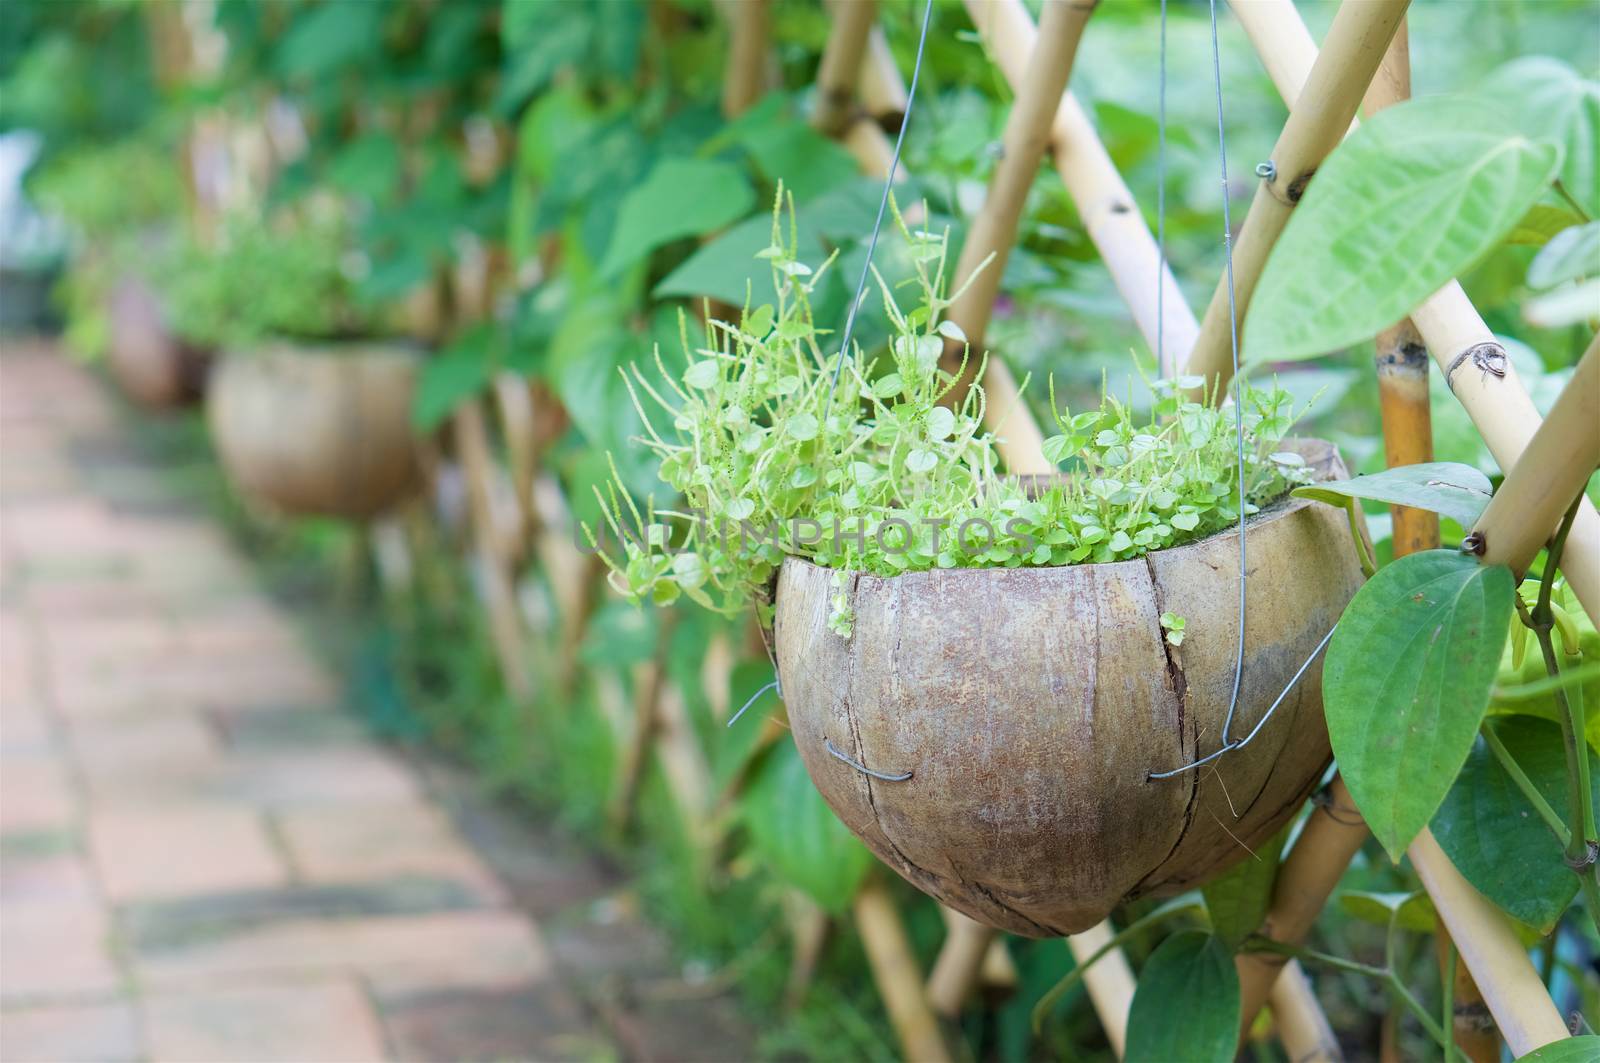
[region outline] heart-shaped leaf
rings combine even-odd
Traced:
[[[1569,64],[1549,56],[1526,56],[1497,67],[1480,88],[1481,95],[1515,111],[1517,126],[1532,136],[1550,137],[1565,149],[1559,177],[1569,192],[1580,199],[1592,214],[1600,209],[1600,172],[1596,171],[1600,153],[1600,82],[1580,76]]]
[[[1437,927],[1437,915],[1427,894],[1421,891],[1411,893],[1350,890],[1340,894],[1338,900],[1344,911],[1353,917],[1386,929],[1392,924],[1402,929],[1420,933],[1433,933]]]
[[[1593,1034],[1562,1039],[1517,1057],[1514,1063],[1589,1063],[1600,1058],[1600,1035]]]
[[[1427,510],[1453,519],[1466,530],[1473,526],[1492,495],[1491,483],[1484,474],[1471,466],[1446,461],[1402,466],[1348,480],[1327,482],[1297,488],[1292,494],[1343,507],[1347,498],[1361,498]]]
[[[675,239],[707,233],[741,219],[756,202],[749,182],[739,167],[722,161],[693,158],[670,158],[662,160],[643,182],[631,189],[622,200],[612,238],[600,270],[603,275],[612,276],[654,249]]]
[[[1248,857],[1201,888],[1214,933],[1231,950],[1236,950],[1242,942],[1261,927],[1267,913],[1281,852],[1287,837],[1287,827]],[[1174,618],[1178,622],[1176,642],[1170,632],[1166,638],[1178,646],[1182,640],[1182,619]],[[1167,628],[1169,614],[1162,614],[1162,625]]]
[[[1579,889],[1578,879],[1563,861],[1562,846],[1481,738],[1471,751],[1459,777],[1431,822],[1433,831],[1443,851],[1478,890],[1512,916],[1543,934],[1551,931]],[[1560,726],[1531,716],[1510,716],[1495,720],[1495,734],[1552,808],[1565,812],[1568,800],[1565,750]],[[1600,798],[1600,779],[1594,779],[1595,796]]]
[[[1410,101],[1385,110],[1360,127],[1324,161],[1271,254],[1249,310],[1245,328],[1245,357],[1256,362],[1314,356],[1367,338],[1401,318],[1494,247],[1515,227],[1554,177],[1562,153],[1554,142],[1530,139],[1506,116],[1478,97],[1440,96]]]
[[[1124,1058],[1129,1063],[1162,1063],[1179,1059],[1196,1063],[1227,1063],[1236,1053],[1241,1004],[1238,978],[1230,951],[1218,937],[1198,931],[1182,931],[1167,938],[1151,955],[1142,969],[1128,1018],[1128,1036]]]
[[[1384,567],[1359,591],[1346,610],[1330,643],[1323,678],[1325,711],[1333,750],[1350,791],[1377,839],[1396,861],[1440,806],[1470,752],[1489,699],[1512,612],[1513,577],[1506,566],[1483,566],[1473,557],[1448,549],[1412,554]]]

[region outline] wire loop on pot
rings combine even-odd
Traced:
[[[826,750],[834,757],[860,772],[873,778],[888,782],[901,782],[910,780],[915,774],[911,771],[895,774],[881,772],[868,768],[849,757],[832,744],[831,739],[825,737],[824,742]]]
[[[1295,673],[1252,730],[1243,738],[1235,742],[1228,741],[1225,734],[1223,746],[1214,752],[1176,769],[1163,772],[1150,772],[1146,778],[1151,780],[1171,778],[1214,761],[1227,753],[1242,747],[1255,738],[1313,663],[1329,643],[1336,629],[1336,625],[1323,638]]]

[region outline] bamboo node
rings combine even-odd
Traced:
[[[1498,378],[1504,378],[1509,364],[1505,349],[1499,343],[1490,341],[1479,343],[1465,349],[1452,360],[1445,372],[1446,383],[1454,393],[1453,377],[1456,371],[1470,359],[1473,365],[1481,371],[1485,379],[1491,374]]]

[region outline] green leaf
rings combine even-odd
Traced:
[[[1548,137],[1563,146],[1565,156],[1559,175],[1569,192],[1587,206],[1592,214],[1600,211],[1600,175],[1597,171],[1597,161],[1600,157],[1600,82],[1581,76],[1563,61],[1547,56],[1529,56],[1506,63],[1491,74],[1480,88],[1482,95],[1516,110],[1517,127],[1536,137]]]
[[[1518,1057],[1514,1063],[1591,1063],[1600,1057],[1600,1035],[1593,1034],[1562,1039]]]
[[[739,802],[754,851],[779,879],[804,891],[823,908],[837,914],[847,909],[874,858],[827,806],[815,788],[793,743],[785,741],[774,747],[752,772]]]
[[[805,122],[789,117],[776,117],[764,122],[753,123],[739,130],[737,139],[749,152],[765,176],[775,183],[781,180],[798,202],[803,203],[817,195],[851,181],[857,174],[855,161],[839,144],[819,134]]]
[[[462,400],[483,390],[488,384],[492,370],[490,343],[492,330],[484,325],[468,332],[424,364],[413,396],[412,424],[421,433],[431,432],[447,419]]]
[[[632,189],[623,198],[609,248],[600,267],[602,275],[612,276],[656,248],[679,238],[704,234],[728,225],[746,215],[754,204],[754,194],[741,168],[725,162],[691,158],[662,159],[643,182]]]
[[[1402,466],[1348,480],[1322,483],[1295,488],[1293,495],[1343,507],[1347,498],[1367,499],[1432,511],[1453,519],[1465,529],[1473,527],[1492,494],[1491,482],[1478,469],[1459,463],[1436,462]]]
[[[1266,915],[1278,867],[1279,857],[1287,837],[1287,826],[1247,858],[1202,887],[1214,934],[1232,951],[1261,927]],[[1171,617],[1181,644],[1183,621],[1169,614],[1162,614],[1162,625],[1167,628]]]
[[[1362,340],[1401,318],[1499,243],[1546,189],[1560,161],[1560,149],[1554,142],[1530,140],[1511,120],[1478,97],[1438,96],[1410,101],[1385,110],[1361,126],[1329,156],[1312,181],[1271,254],[1249,310],[1245,328],[1245,356],[1255,362],[1311,357]]]
[[[1584,277],[1600,276],[1600,220],[1583,225],[1570,227],[1557,234],[1541,249],[1529,265],[1527,279],[1529,286],[1536,289],[1546,289],[1566,281]]]
[[[1459,777],[1432,821],[1433,831],[1443,851],[1478,890],[1513,917],[1543,934],[1550,933],[1580,887],[1577,877],[1565,865],[1561,845],[1481,738],[1471,751]],[[1497,719],[1494,732],[1549,804],[1567,818],[1567,771],[1562,731],[1557,724],[1530,716],[1513,716]],[[1596,799],[1600,799],[1600,777],[1592,781]]]
[[[1199,931],[1183,931],[1166,938],[1142,968],[1129,1015],[1125,1063],[1168,1063],[1174,1059],[1194,1063],[1226,1063],[1236,1056],[1240,1015],[1240,988],[1232,956],[1219,938]]]
[[[1405,930],[1421,933],[1433,933],[1437,926],[1437,915],[1426,892],[1384,892],[1357,890],[1349,890],[1340,894],[1338,900],[1344,911],[1353,917],[1386,929],[1392,924]]]
[[[1408,555],[1379,570],[1347,606],[1328,649],[1323,678],[1325,710],[1333,750],[1351,793],[1377,838],[1395,861],[1436,812],[1469,754],[1487,706],[1511,616],[1513,580],[1508,567],[1482,565],[1473,557],[1448,549]]]

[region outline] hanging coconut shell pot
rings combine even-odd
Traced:
[[[847,583],[855,630],[847,640],[827,628],[835,572],[792,557],[780,569],[774,632],[782,691],[796,742],[813,781],[836,814],[886,863],[919,888],[984,924],[1029,937],[1066,935],[1090,928],[1127,900],[1182,892],[1236,863],[1283,826],[1315,786],[1331,757],[1320,697],[1320,659],[1307,670],[1254,741],[1201,768],[1162,780],[1149,775],[1182,767],[1219,748],[1233,680],[1238,618],[1238,540],[1233,530],[1131,561],[1058,567],[931,570],[885,578],[855,573]],[[1248,584],[1243,682],[1231,738],[1247,735],[1323,640],[1363,580],[1347,517],[1330,507],[1289,499],[1267,508],[1247,522]],[[1307,440],[1297,445],[1324,480],[1347,475],[1330,445]],[[1159,618],[1166,611],[1187,619],[1182,646],[1169,646]]]
[[[179,408],[197,401],[203,393],[212,358],[210,352],[183,341],[172,332],[156,294],[142,279],[127,276],[115,282],[106,305],[109,329],[106,364],[121,390],[140,406],[155,410]]]
[[[409,416],[419,360],[415,354],[402,346],[344,344],[313,349],[282,345],[224,357],[215,370],[208,393],[207,417],[213,442],[236,489],[249,498],[289,515],[368,519],[396,505],[418,485],[419,467]]]

